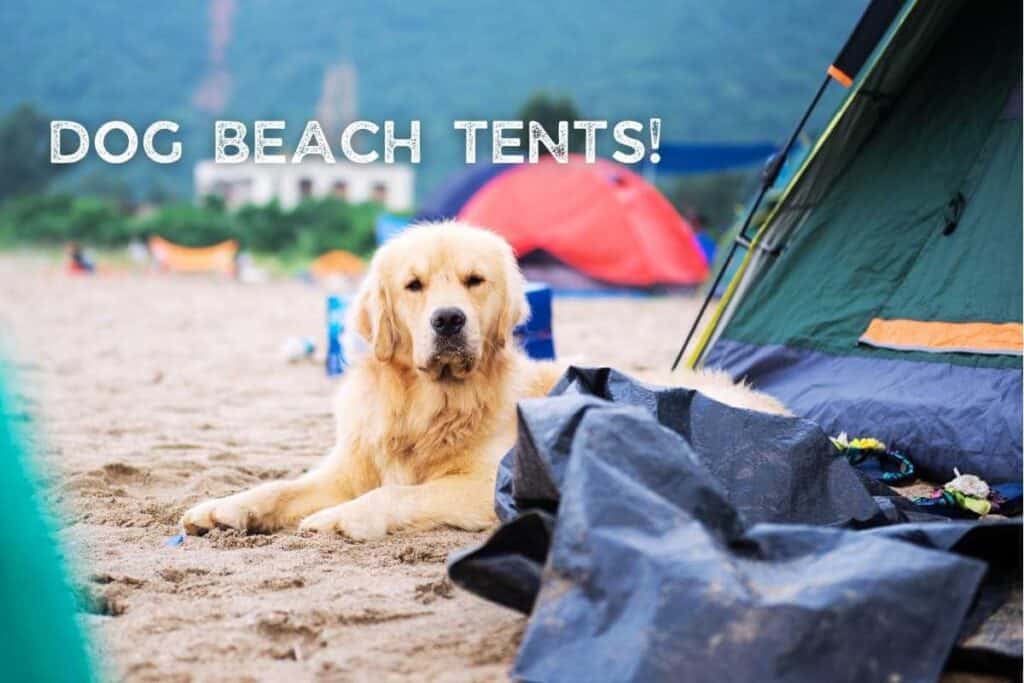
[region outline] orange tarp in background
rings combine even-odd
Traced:
[[[174,272],[214,272],[228,274],[235,274],[235,258],[238,252],[239,246],[237,241],[230,240],[206,247],[188,247],[176,244],[155,235],[150,237],[148,243],[151,254],[160,268]]]
[[[310,271],[317,279],[334,276],[354,276],[361,275],[365,269],[365,265],[362,259],[350,252],[343,250],[332,250],[323,254],[313,261],[310,267]]]
[[[881,348],[939,353],[952,352],[992,354],[1021,355],[1024,350],[1024,327],[1019,323],[962,322],[921,321],[904,319],[873,319],[859,341],[865,344]]]

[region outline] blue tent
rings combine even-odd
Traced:
[[[451,176],[422,202],[419,211],[414,218],[415,221],[435,221],[455,218],[460,210],[481,187],[498,175],[517,166],[513,165],[496,165],[488,163],[468,165],[464,170]]]

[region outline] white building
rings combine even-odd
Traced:
[[[298,164],[256,164],[251,161],[239,164],[217,164],[212,160],[201,161],[194,168],[195,193],[197,197],[212,195],[221,196],[229,208],[237,208],[247,203],[264,204],[277,199],[283,208],[290,209],[304,199],[335,196],[351,203],[358,203],[374,200],[382,204],[390,211],[410,211],[414,206],[414,171],[410,166],[397,164],[355,164],[344,162],[330,164],[310,159]]]

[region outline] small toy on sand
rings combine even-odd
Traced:
[[[291,337],[286,340],[282,346],[281,351],[282,358],[289,363],[296,363],[300,361],[312,359],[314,355],[316,348],[315,342],[309,337]]]
[[[168,538],[163,544],[167,547],[178,547],[184,544],[185,540],[185,534],[180,533],[175,535]]]

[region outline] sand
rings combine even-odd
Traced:
[[[70,278],[44,262],[21,255],[0,255],[0,345],[14,361],[18,392],[37,421],[37,467],[57,511],[59,536],[73,562],[73,581],[82,593],[83,618],[110,678],[129,681],[190,681],[505,680],[526,619],[453,587],[444,576],[447,553],[480,542],[486,535],[448,530],[397,535],[359,545],[338,537],[306,536],[290,531],[252,537],[222,530],[167,548],[182,511],[201,499],[228,494],[267,480],[295,476],[311,466],[331,445],[330,397],[335,386],[318,363],[287,365],[279,350],[289,335],[323,335],[323,291],[295,281],[249,286],[213,278],[122,274]],[[555,305],[556,340],[561,354],[590,362],[609,362],[640,376],[658,376],[667,368],[697,306],[692,298],[560,300]]]

